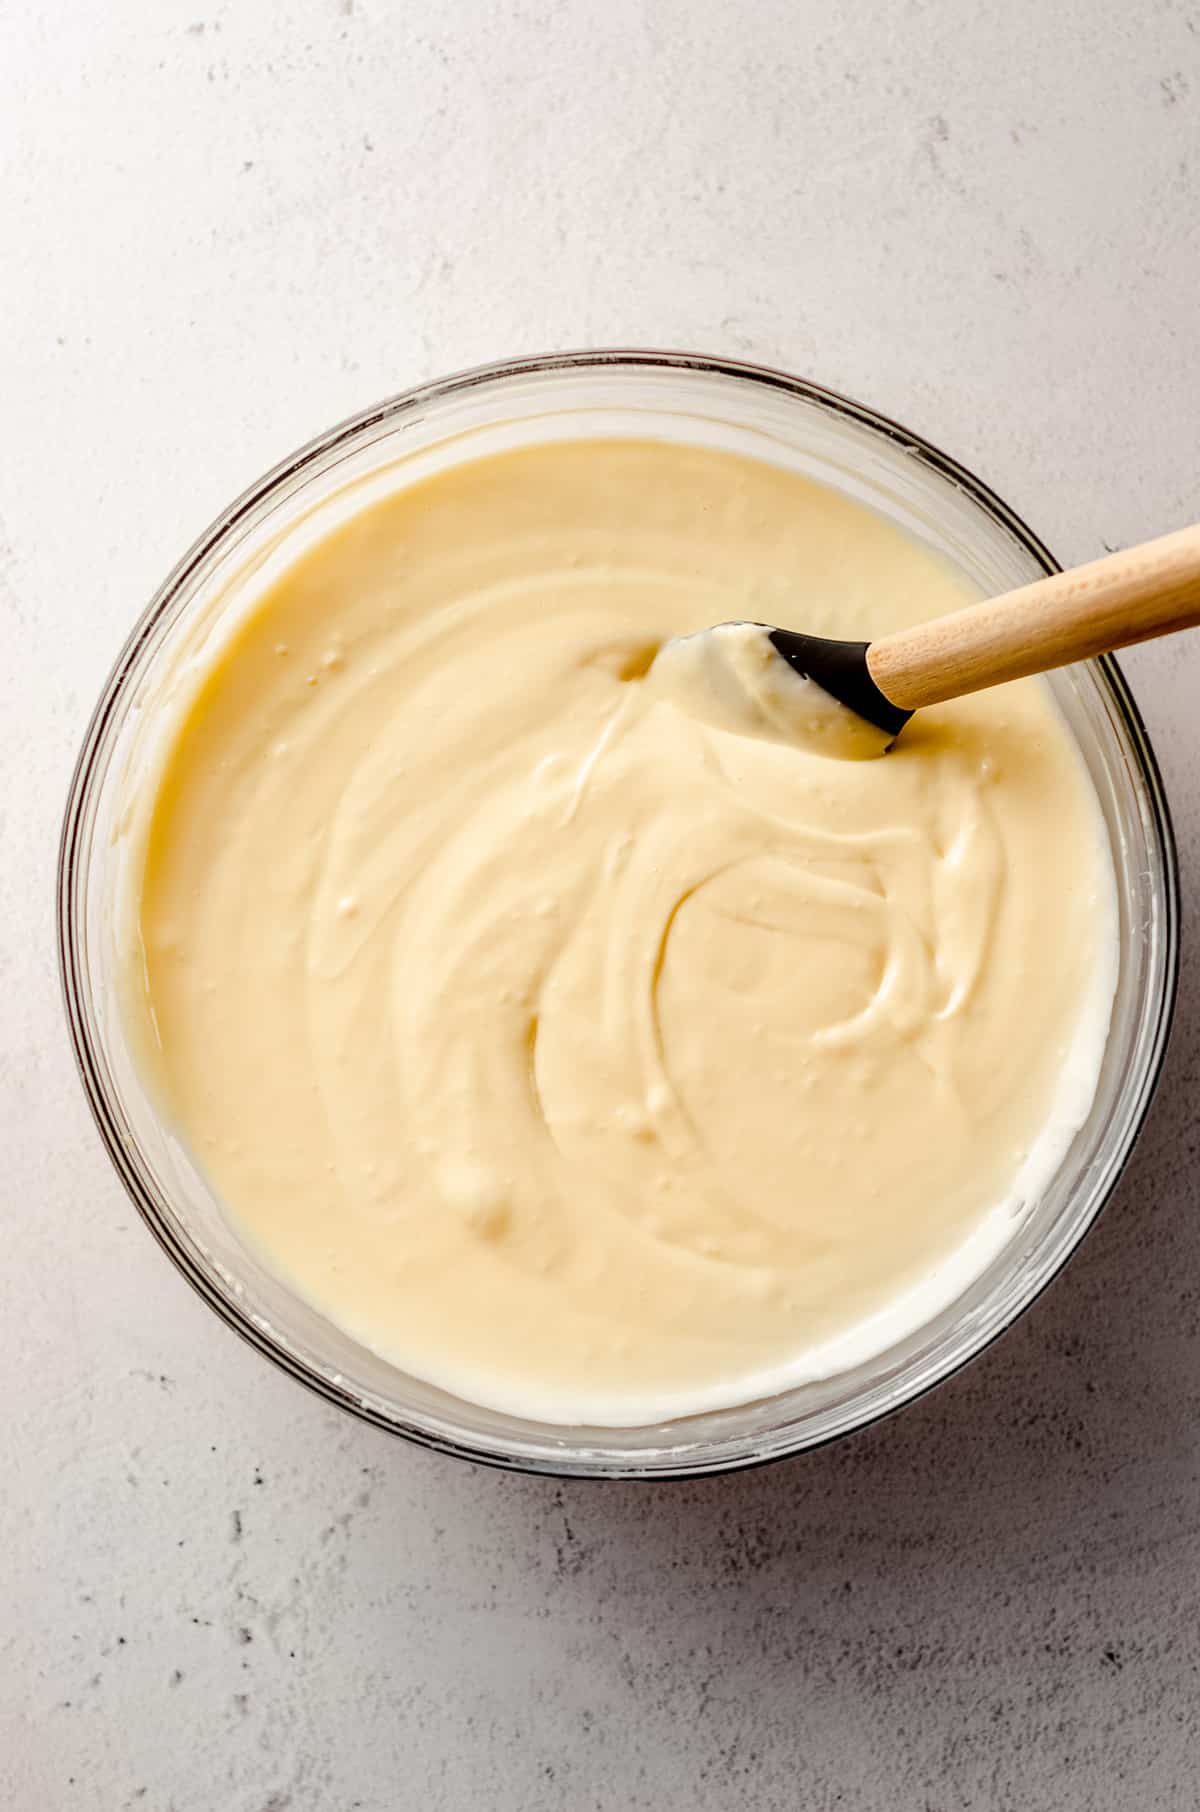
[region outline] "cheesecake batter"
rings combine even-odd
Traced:
[[[1094,1092],[1114,984],[1116,942],[1111,859],[1083,764],[1042,683],[1029,680],[922,713],[884,759],[842,761],[696,715],[646,678],[662,640],[739,617],[862,639],[970,601],[962,579],[881,517],[817,484],[763,462],[669,443],[597,440],[529,448],[474,462],[376,499],[296,557],[207,661],[147,801],[130,974],[158,1088],[179,1131],[244,1236],[319,1310],[406,1370],[485,1406],[554,1422],[628,1425],[753,1398],[860,1361],[945,1306],[1007,1238],[1060,1159]]]

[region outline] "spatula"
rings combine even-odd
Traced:
[[[1200,624],[1200,524],[1117,553],[870,642],[836,641],[782,628],[768,629],[769,642],[789,666],[882,733],[880,750],[890,745],[917,709]]]

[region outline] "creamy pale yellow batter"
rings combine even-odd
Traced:
[[[844,762],[718,727],[681,709],[644,677],[662,638],[739,617],[854,638],[959,606],[969,594],[953,572],[885,521],[835,493],[768,464],[666,443],[597,441],[539,447],[478,461],[371,503],[284,570],[212,662],[176,732],[153,802],[140,885],[138,988],[170,1112],[236,1222],[304,1297],[403,1368],[483,1404],[550,1421],[631,1424],[762,1394],[861,1359],[940,1308],[1013,1230],[1013,1216],[1053,1169],[1094,1091],[1115,972],[1112,872],[1097,807],[1078,754],[1039,681],[924,712],[884,759]]]
[[[840,703],[817,682],[798,673],[773,647],[768,626],[746,622],[728,622],[664,642],[646,675],[647,686],[691,715],[722,729],[783,742],[792,748],[842,759],[874,759],[886,753],[895,739],[892,735]]]

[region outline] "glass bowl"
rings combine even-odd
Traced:
[[[58,923],[65,1004],[82,1080],[110,1157],[151,1232],[202,1296],[244,1338],[313,1390],[374,1424],[431,1447],[508,1468],[561,1475],[653,1478],[698,1475],[765,1462],[828,1441],[900,1407],[968,1361],[1030,1304],[1072,1252],[1114,1188],[1146,1114],[1163,1060],[1178,973],[1178,891],[1173,837],[1158,770],[1140,717],[1116,663],[1107,658],[1062,671],[1049,681],[1088,765],[1110,835],[1121,912],[1119,978],[1103,1067],[1093,1106],[1050,1187],[1016,1227],[1010,1242],[953,1305],[868,1364],[757,1402],[632,1430],[541,1425],[482,1409],[411,1378],[353,1340],[289,1290],[244,1244],[143,1088],[118,999],[117,921],[123,883],[119,819],[129,775],[164,724],[155,707],[188,656],[215,632],[237,586],[343,509],[348,485],[360,500],[376,474],[403,481],[512,445],[585,435],[654,436],[745,452],[806,473],[875,508],[947,558],[985,593],[997,593],[1057,569],[1045,547],[984,485],[931,445],[866,408],[794,377],[742,363],[674,353],[603,351],[511,360],[424,386],[362,413],[281,463],[214,522],[166,580],[124,646],[92,717],[69,792],[60,852]]]

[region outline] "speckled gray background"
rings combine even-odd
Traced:
[[[544,0],[256,0],[238,7],[149,0],[16,4],[0,12],[4,333],[0,334],[0,592],[5,656],[0,933],[4,1162],[0,1350],[8,1408],[0,1483],[0,1803],[16,1812],[391,1812],[395,1809],[862,1808],[866,1812],[1197,1807],[1200,1709],[1200,1189],[1197,1178],[1200,969],[1189,941],[1177,1034],[1160,1103],[1118,1198],[1051,1295],[974,1367],[897,1420],[835,1448],[758,1475],[648,1490],[508,1479],[407,1450],[311,1401],[217,1325],[152,1247],[106,1166],[74,1079],[56,999],[50,914],[56,818],[87,711],[124,630],[181,548],[240,486],[318,427],[416,379],[501,353],[588,342],[684,344],[784,363],[894,412],[977,468],[1069,559],[1200,518],[1200,14],[1193,0],[805,0]],[[1189,933],[1200,870],[1200,646],[1145,650],[1128,663],[1165,765],[1181,836]]]

